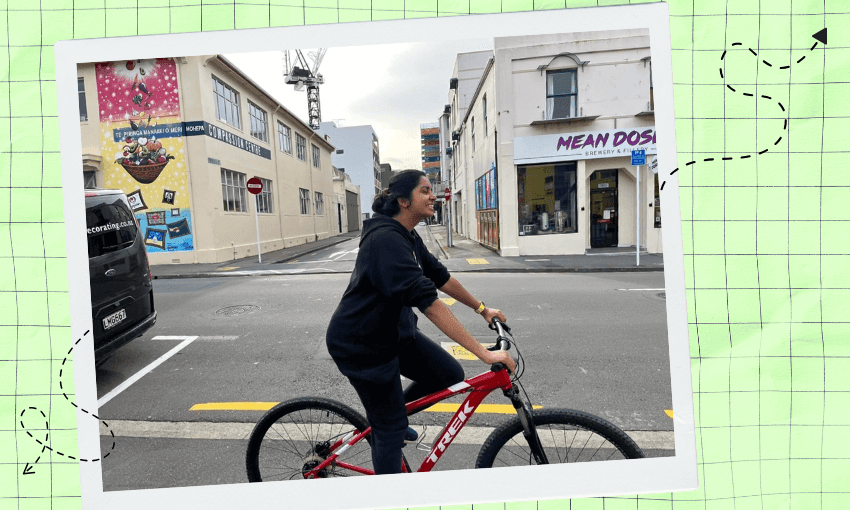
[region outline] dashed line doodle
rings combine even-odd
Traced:
[[[825,28],[811,36],[817,40],[810,49],[811,52],[817,47],[819,42],[825,45],[827,44],[827,29]],[[725,84],[726,88],[736,93],[740,93],[746,97],[756,97],[753,93],[747,91],[734,89],[731,85]],[[738,156],[738,159],[746,159],[750,158],[754,155],[758,156],[770,152],[768,147],[756,153]],[[786,112],[784,105],[777,100],[776,103],[783,113]],[[788,125],[788,118],[786,117],[783,124],[783,132],[787,131]],[[765,99],[773,102],[772,97],[765,95],[760,95],[758,99]],[[758,57],[758,53],[751,48],[747,48],[753,56]],[[761,63],[773,68],[773,65],[762,58]],[[781,142],[783,136],[779,136],[773,144],[775,146]],[[700,162],[709,162],[717,160],[714,158],[705,158]],[[694,160],[685,164],[685,166],[690,166],[696,164],[698,160]],[[723,157],[719,160],[726,161],[736,159],[732,157]],[[777,68],[781,70],[790,69],[791,65],[787,65]],[[727,51],[724,50],[720,58],[722,63],[726,55]],[[722,66],[719,70],[721,78],[725,80]],[[795,62],[800,64],[805,58],[805,54]],[[678,166],[668,175],[672,175],[679,171]],[[732,44],[733,47],[743,45],[743,43],[737,42]],[[662,191],[667,181],[663,181],[660,187]]]
[[[108,430],[113,439],[112,445],[109,451],[100,458],[93,458],[89,459],[76,457],[48,446],[49,436],[49,423],[44,412],[35,407],[29,407],[21,411],[20,416],[20,424],[22,429],[42,447],[41,452],[49,451],[63,457],[82,462],[98,462],[104,459],[110,455],[111,451],[115,449],[115,436],[108,424],[95,414],[78,406],[67,394],[64,390],[62,380],[64,366],[73,350],[90,331],[86,331],[74,344],[68,352],[66,356],[62,361],[59,373],[59,384],[65,398],[74,407],[100,421]],[[25,415],[28,411],[37,412],[44,420],[44,428],[45,432],[43,440],[36,436],[26,428],[24,420]],[[24,475],[35,474],[34,466],[40,461],[42,457],[40,454],[32,464],[26,463],[23,472]]]

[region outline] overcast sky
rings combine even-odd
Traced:
[[[492,39],[374,46],[328,48],[319,69],[325,81],[320,87],[321,118],[323,122],[336,121],[341,126],[371,125],[379,138],[381,163],[390,163],[393,169],[421,168],[420,123],[436,123],[448,100],[449,84],[457,53],[492,49]],[[303,121],[309,124],[306,89],[296,93],[294,86],[283,83],[283,52],[248,53],[224,55],[255,82]],[[302,49],[305,55],[314,49]],[[274,127],[270,126],[271,133],[277,133]]]

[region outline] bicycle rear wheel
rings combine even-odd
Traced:
[[[642,458],[645,456],[636,443],[623,431],[604,419],[579,411],[567,409],[532,410],[533,421],[536,427],[539,438],[550,464]],[[496,428],[486,440],[480,451],[476,464],[477,468],[530,465],[535,463],[531,450],[523,434],[523,428],[518,416],[514,416],[511,420]]]
[[[306,473],[330,456],[329,447],[354,430],[362,431],[368,428],[367,420],[353,409],[333,400],[321,398],[300,398],[280,403],[270,410],[261,418],[250,435],[246,456],[247,475],[250,482],[302,479]],[[320,477],[357,476],[363,474],[340,466],[339,461],[362,468],[372,469],[371,449],[368,436],[343,452],[339,459],[319,472]]]

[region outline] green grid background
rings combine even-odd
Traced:
[[[445,506],[439,510],[670,509],[850,509],[850,320],[847,315],[850,291],[850,175],[845,134],[850,133],[850,52],[844,30],[850,23],[846,0],[670,0],[673,70],[686,287],[696,419],[700,488],[693,492],[555,501]],[[61,396],[54,374],[71,343],[60,170],[53,44],[58,40],[537,10],[624,4],[623,0],[331,0],[222,0],[207,6],[196,0],[45,0],[26,2],[2,0],[0,11],[0,139],[0,509],[80,509],[78,465],[66,460],[39,464],[48,476],[22,476],[23,463],[35,449],[18,424],[20,411],[31,405],[49,412],[52,440],[76,451],[75,416],[70,406],[49,405]],[[722,67],[731,86],[771,96],[775,102],[746,98],[725,88],[717,68]],[[830,42],[811,51],[812,34],[828,26]],[[755,154],[766,147],[771,152],[743,160],[703,162],[703,158]],[[776,66],[756,65],[747,47]],[[784,117],[790,117],[788,132],[781,129]],[[790,73],[775,68],[792,63]]]

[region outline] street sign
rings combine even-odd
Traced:
[[[261,193],[263,189],[262,181],[256,177],[251,177],[247,182],[246,187],[249,192],[256,195]]]
[[[452,195],[451,189],[449,188],[445,188],[445,199],[450,199]]]
[[[633,166],[637,166],[646,164],[645,155],[645,150],[632,150],[631,165]]]
[[[650,170],[654,173],[652,174],[657,174],[658,172],[658,163],[657,156],[654,156],[650,162]]]

